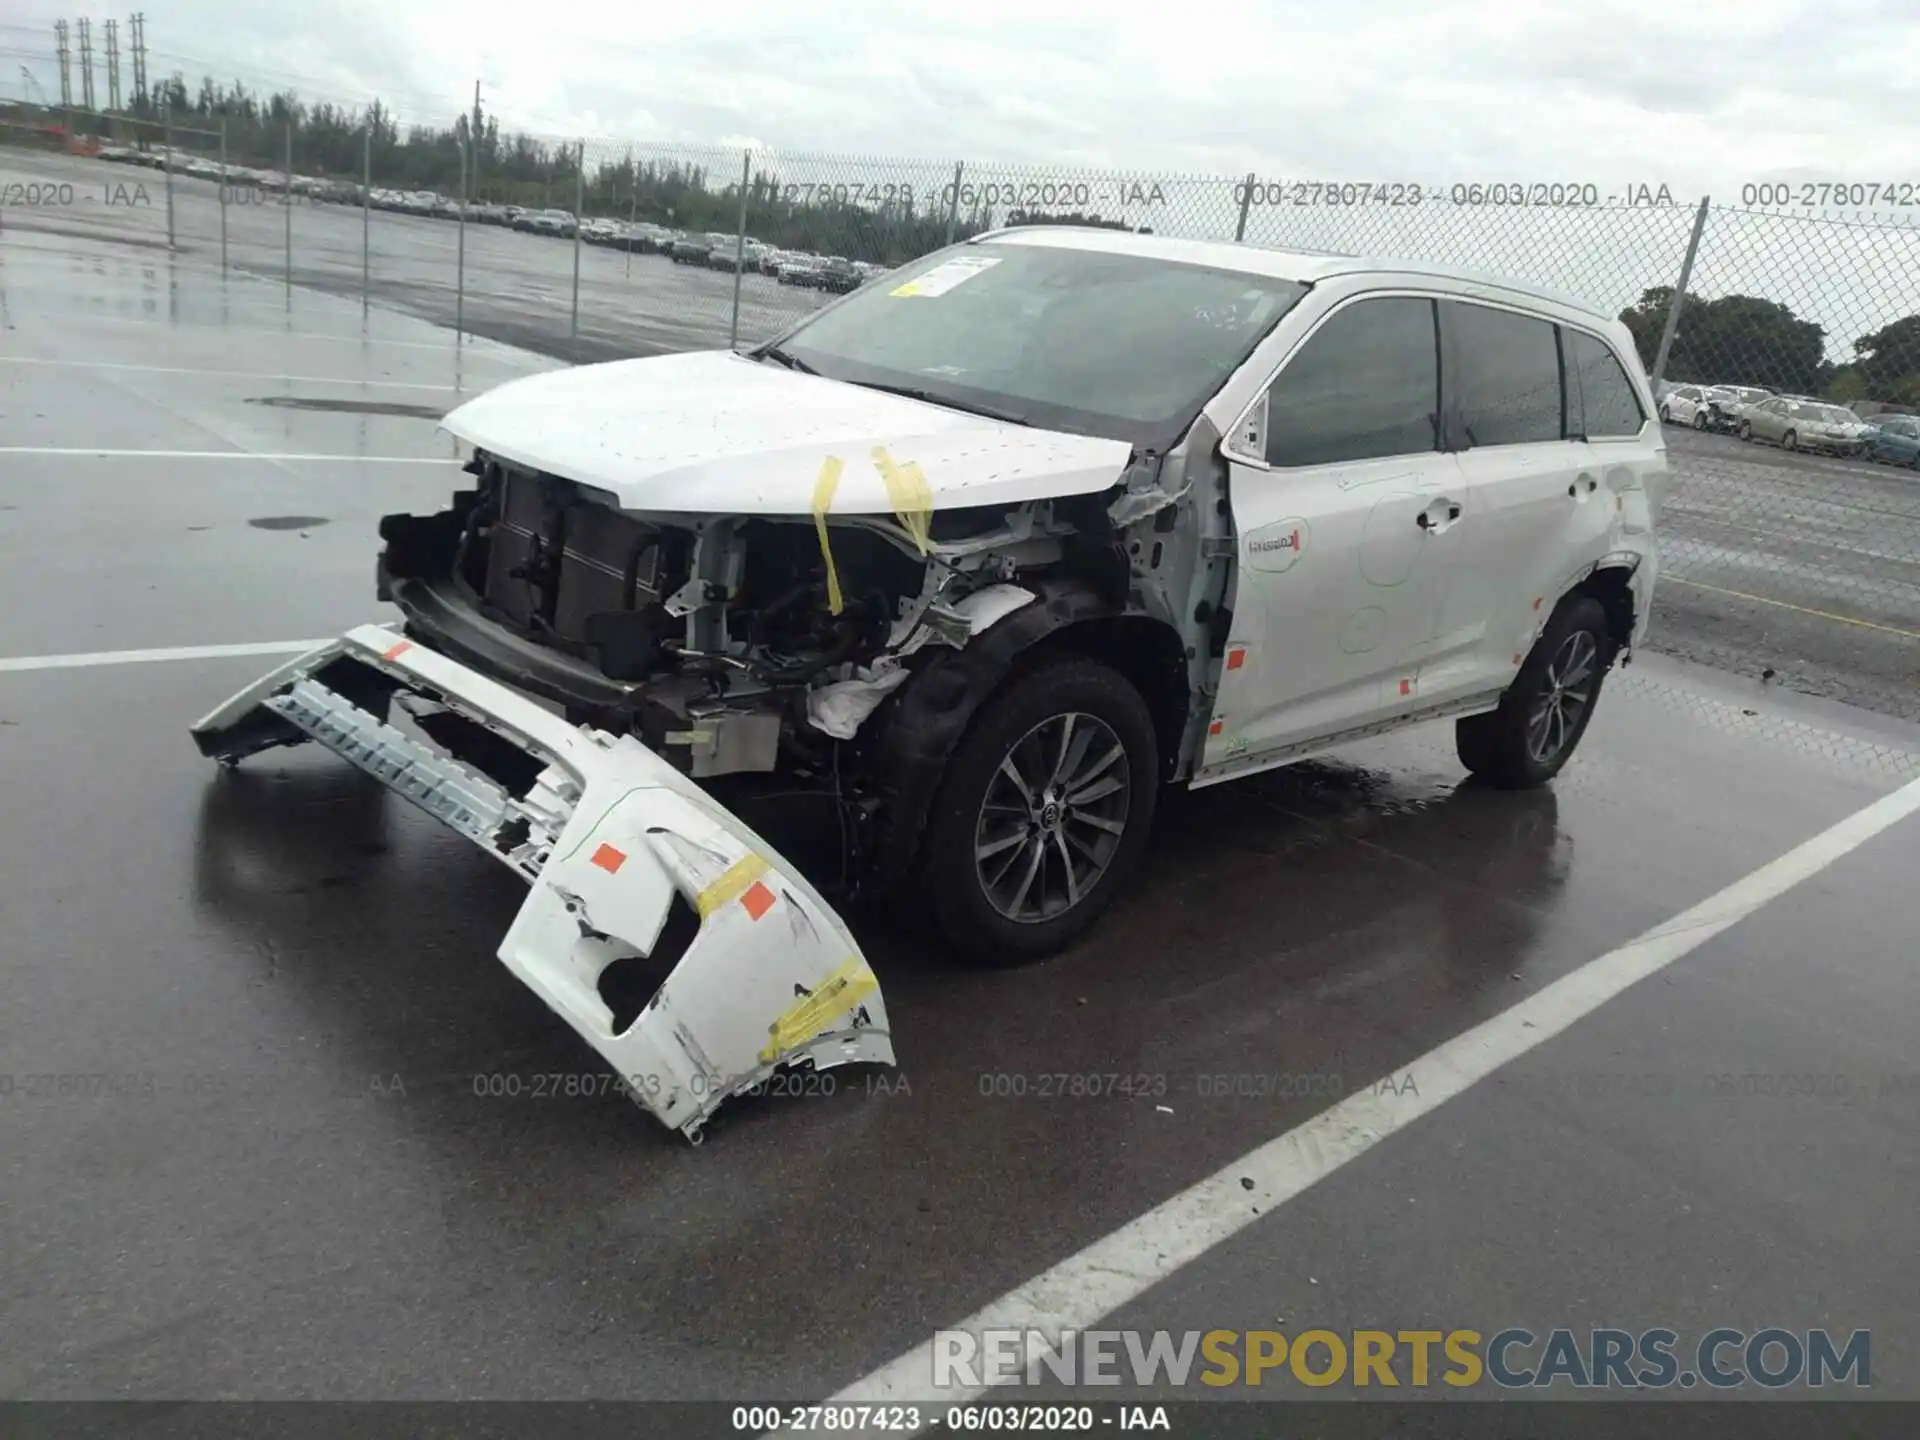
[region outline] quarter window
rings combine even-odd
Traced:
[[[1560,441],[1566,434],[1559,348],[1552,322],[1468,302],[1447,302],[1442,317],[1450,336],[1456,398],[1464,440],[1468,447]]]
[[[1610,347],[1591,334],[1563,328],[1569,378],[1569,434],[1594,438],[1638,435],[1646,418],[1624,369]]]
[[[1272,465],[1296,467],[1427,452],[1437,447],[1439,403],[1439,368],[1435,305],[1428,299],[1392,297],[1360,301],[1336,311],[1292,358],[1269,390],[1265,456]]]

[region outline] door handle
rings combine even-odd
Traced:
[[[1416,515],[1416,524],[1425,531],[1437,531],[1458,520],[1461,514],[1461,506],[1457,503],[1449,501],[1438,501]],[[1442,512],[1437,517],[1435,511]]]

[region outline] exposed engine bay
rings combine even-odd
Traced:
[[[1124,594],[1129,567],[1099,497],[1032,503],[1012,508],[831,517],[638,516],[618,510],[609,497],[567,480],[503,463],[482,453],[466,468],[479,482],[438,515],[383,519],[382,598],[393,600],[434,644],[461,615],[570,662],[583,683],[572,687],[552,673],[527,677],[528,688],[564,703],[575,718],[636,736],[695,778],[825,763],[828,741],[851,739],[869,714],[908,676],[911,657],[928,645],[962,648],[974,633],[1036,598],[1021,582],[1062,569],[1106,574]]]

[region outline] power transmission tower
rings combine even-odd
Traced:
[[[95,110],[93,61],[91,39],[90,20],[83,16],[77,23],[83,108],[90,112]]]
[[[135,110],[144,110],[150,101],[147,79],[146,50],[143,13],[136,13],[130,17],[130,38],[133,68],[133,98]]]
[[[70,69],[69,27],[65,20],[55,21],[56,46],[59,76],[61,104],[63,108],[70,108],[72,103]]]
[[[116,112],[121,109],[121,100],[117,20],[109,18],[104,25],[104,35],[108,85],[108,110]]]

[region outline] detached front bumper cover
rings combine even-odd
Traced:
[[[514,691],[383,626],[362,626],[263,677],[192,727],[200,751],[229,765],[261,749],[313,739],[361,768],[503,861],[533,887],[497,952],[503,962],[602,1055],[638,1104],[697,1143],[705,1122],[727,1097],[757,1085],[779,1067],[894,1062],[889,1024],[877,981],[840,918],[788,862],[686,776],[632,738],[571,725]],[[693,936],[637,1018],[620,1028],[598,982],[609,965],[638,956],[665,958],[687,932]],[[425,731],[459,736],[448,749],[387,722],[392,704],[401,700]],[[668,925],[677,907],[685,924]]]

